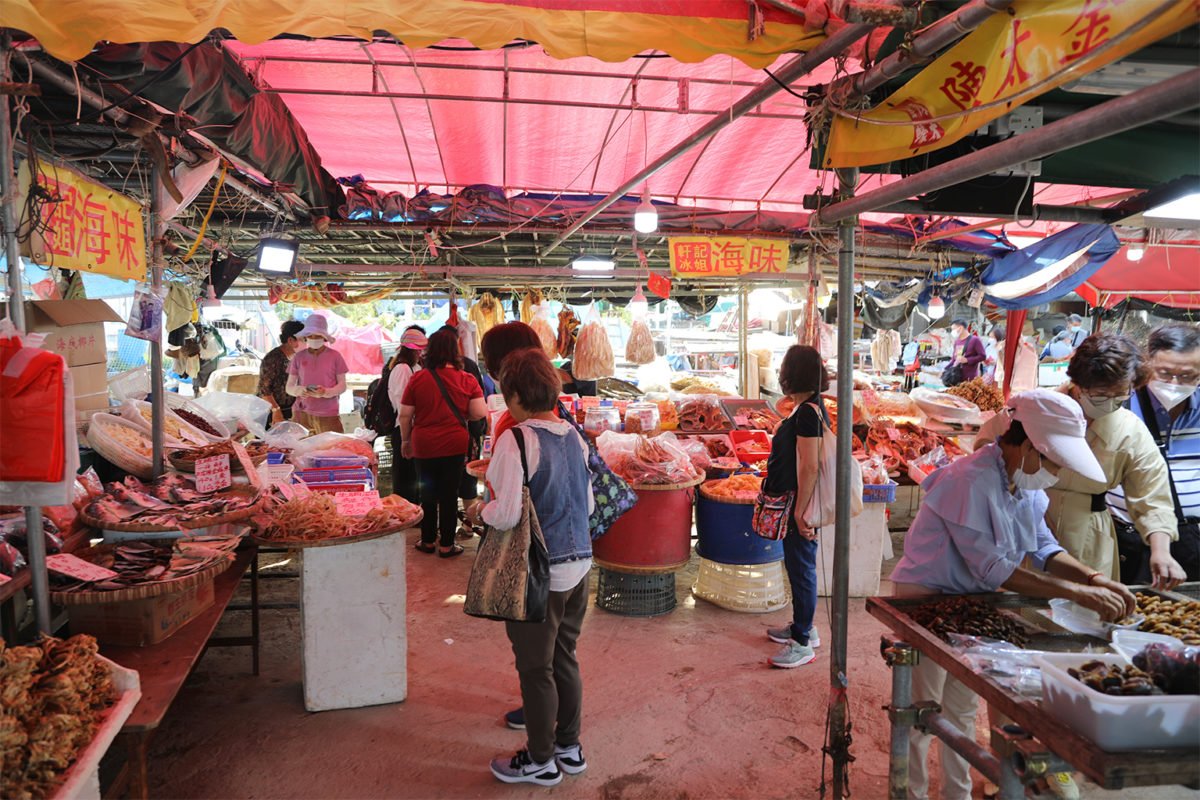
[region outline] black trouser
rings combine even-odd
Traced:
[[[402,443],[400,432],[398,428],[390,435],[390,440],[392,452],[392,492],[415,504],[420,504],[420,487],[414,460],[405,458],[401,455]]]
[[[458,495],[465,466],[465,455],[415,460],[420,483],[421,504],[424,514],[421,530],[422,543],[431,544],[439,537],[441,547],[448,548],[454,546],[457,523]]]
[[[1128,585],[1150,584],[1152,578],[1150,571],[1150,548],[1143,543],[1140,535],[1133,526],[1114,519],[1118,541],[1121,583]],[[1191,518],[1179,524],[1179,539],[1171,544],[1170,551],[1173,558],[1179,563],[1186,573],[1188,582],[1200,580],[1200,523]]]

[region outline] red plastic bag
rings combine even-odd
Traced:
[[[0,429],[5,432],[0,438],[0,481],[56,483],[62,481],[66,460],[64,442],[63,415],[65,362],[59,354],[36,348],[24,347],[17,337],[0,338]]]

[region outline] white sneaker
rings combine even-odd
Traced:
[[[1057,773],[1047,776],[1046,780],[1050,794],[1063,800],[1080,800],[1080,792],[1070,773]]]
[[[785,644],[792,640],[791,627],[789,626],[777,628],[768,628],[767,631],[768,638],[772,641],[781,644]],[[815,625],[809,629],[808,640],[808,645],[813,648],[817,648],[821,646],[818,630]]]
[[[545,786],[554,786],[561,782],[563,776],[554,759],[542,764],[537,764],[532,761],[527,750],[522,749],[510,758],[501,757],[493,760],[490,765],[493,775],[503,783],[528,783]]]
[[[555,760],[562,771],[570,775],[577,775],[587,770],[587,762],[582,752],[581,745],[577,743],[568,747],[563,747],[556,744],[555,749]]]

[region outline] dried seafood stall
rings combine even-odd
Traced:
[[[1059,654],[1087,654],[1077,658],[1079,669],[1091,660],[1113,665],[1126,660],[1109,649],[1106,640],[1065,630],[1049,620],[1046,601],[1007,593],[961,597],[945,596],[868,598],[867,611],[890,628],[896,639],[884,636],[881,651],[892,672],[892,702],[887,708],[892,727],[889,798],[907,797],[909,729],[920,724],[1000,787],[1000,800],[1024,799],[1027,785],[1052,773],[1076,770],[1106,789],[1175,784],[1196,785],[1200,780],[1200,764],[1195,757],[1200,696],[1184,700],[1186,721],[1182,728],[1169,730],[1171,713],[1157,708],[1146,714],[1146,705],[1165,700],[1178,707],[1177,697],[1137,697],[1138,704],[1103,719],[1105,727],[1143,726],[1144,742],[1168,742],[1153,749],[1105,749],[1086,733],[1080,718],[1104,713],[1099,694],[1079,680],[1078,686],[1066,685],[1072,711],[1063,711],[1063,688],[1055,677],[1070,675],[1057,667],[1073,659]],[[933,661],[1014,723],[992,727],[990,750],[964,735],[942,715],[936,704],[913,705],[912,668],[921,658]],[[1139,608],[1171,602],[1171,618],[1191,618],[1198,612],[1184,595],[1140,589]],[[980,653],[978,638],[954,638],[963,635],[1008,641],[1024,652],[1002,666]],[[1042,666],[1040,682],[1027,673],[1021,676],[1012,663]],[[1162,623],[1138,620],[1142,628]],[[1029,659],[1031,650],[1044,654]]]

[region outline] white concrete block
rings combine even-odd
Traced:
[[[887,503],[865,503],[862,513],[853,519],[850,528],[849,597],[867,597],[877,595],[879,590],[884,543],[888,536],[886,513]],[[834,537],[832,527],[821,531],[817,555],[817,583],[819,596],[831,596],[833,583]]]
[[[406,561],[405,531],[380,538],[337,546],[307,548],[302,551],[301,587],[302,601],[302,661],[305,708],[310,711],[351,708],[403,701],[407,695]]]

